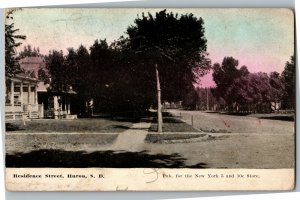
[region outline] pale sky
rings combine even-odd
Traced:
[[[231,56],[239,60],[239,66],[246,65],[251,73],[261,71],[268,73],[272,71],[282,72],[287,61],[289,61],[294,51],[294,17],[292,11],[287,9],[207,9],[186,8],[182,9],[166,9],[180,14],[192,13],[197,17],[202,17],[204,21],[205,33],[207,40],[207,49],[209,56],[213,63],[217,62],[221,63],[225,56]],[[18,50],[22,50],[24,45],[31,44],[32,47],[39,47],[41,53],[46,54],[53,49],[66,51],[67,47],[73,47],[76,49],[81,44],[89,48],[93,44],[96,39],[106,39],[109,43],[117,39],[124,34],[128,26],[133,23],[138,14],[150,12],[153,14],[163,9],[127,9],[123,8],[117,9],[75,9],[61,8],[57,9],[45,8],[28,8],[15,12],[13,22],[15,23],[15,27],[20,29],[19,33],[27,36],[27,38]],[[214,85],[211,75],[208,75],[201,80],[201,86],[205,87]]]

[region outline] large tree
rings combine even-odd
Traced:
[[[6,14],[5,34],[5,72],[7,77],[11,77],[15,75],[16,73],[20,72],[20,66],[18,61],[16,48],[23,44],[19,41],[26,39],[26,36],[17,34],[18,30],[20,29],[15,28],[14,23],[9,23],[10,19],[13,19],[13,12],[16,10],[15,9],[9,10]]]
[[[279,73],[274,71],[275,72],[271,72],[269,76],[270,78],[269,82],[270,82],[271,89],[270,94],[271,92],[270,99],[272,103],[273,101],[273,109],[277,109],[276,106],[276,105],[280,103],[284,95],[284,91],[285,87],[282,78]]]
[[[63,60],[63,67],[62,71],[67,71],[66,81],[59,79],[61,75],[56,73],[58,68],[62,68],[60,62],[49,72],[59,82],[65,82],[61,85],[72,85],[77,94],[80,110],[84,107],[84,102],[90,99],[94,99],[95,110],[100,111],[123,112],[132,111],[140,113],[146,111],[151,105],[155,106],[156,83],[155,66],[157,64],[161,81],[162,95],[163,100],[174,101],[181,100],[194,89],[192,84],[197,81],[199,77],[205,74],[210,68],[210,61],[207,57],[206,48],[206,40],[204,36],[204,24],[201,18],[197,18],[190,14],[179,16],[164,11],[156,13],[155,17],[149,14],[136,19],[133,25],[128,27],[126,37],[122,36],[110,45],[104,40],[96,40],[90,48],[90,53],[82,46],[77,50],[69,49],[67,55],[62,59],[63,55],[57,56],[56,60]],[[48,57],[48,65],[52,63],[49,60],[49,56],[54,58],[53,51]]]
[[[145,16],[144,12],[140,18],[135,19],[134,24],[128,27],[127,31],[128,37],[124,43],[126,47],[134,53],[133,59],[130,65],[134,68],[133,75],[137,76],[137,90],[143,92],[145,100],[153,98],[155,89],[155,67],[157,64],[159,73],[163,100],[172,101],[182,100],[184,96],[191,92],[194,83],[210,69],[210,62],[207,57],[206,46],[207,41],[204,35],[204,22],[202,18],[197,18],[191,14],[180,15],[171,13],[164,10],[153,15],[149,13]]]
[[[76,101],[73,103],[77,105],[73,109],[80,115],[85,115],[89,112],[87,104],[89,104],[93,97],[91,92],[94,88],[94,79],[100,75],[95,72],[96,76],[94,76],[94,71],[92,70],[92,66],[89,53],[85,46],[80,45],[78,49],[68,48],[67,55],[64,55],[62,51],[53,50],[49,52],[49,54],[45,56],[45,62],[46,70],[39,71],[40,79],[46,83],[50,83],[49,92],[57,93],[60,94],[68,92],[72,90],[77,93],[76,97]]]
[[[53,50],[48,53],[50,54],[45,57],[45,63],[46,69],[48,72],[51,78],[50,85],[50,91],[54,92],[61,93],[68,90],[70,85],[69,84],[68,75],[68,71],[66,70],[65,63],[65,58],[62,51]]]
[[[229,109],[231,109],[231,105],[234,101],[232,97],[228,94],[229,92],[227,91],[229,88],[233,83],[235,79],[242,76],[246,76],[249,72],[246,66],[243,66],[239,69],[238,70],[239,61],[235,59],[232,57],[225,57],[223,60],[221,66],[218,62],[213,65],[213,79],[217,86],[214,91],[214,94],[216,98],[220,98],[220,97],[225,100],[225,101],[229,107]]]
[[[120,78],[122,74],[122,66],[119,65],[117,51],[113,50],[108,44],[106,40],[96,40],[90,48],[90,54],[92,66],[91,83],[92,81],[93,85],[91,92],[95,103],[95,107],[96,111],[114,111],[119,106],[118,100],[123,100],[122,96],[126,91],[119,91],[119,85],[125,83]]]
[[[287,62],[286,63],[284,70],[282,73],[282,78],[284,83],[285,89],[285,93],[283,99],[283,108],[288,109],[295,109],[295,101],[296,101],[295,97],[295,93],[296,83],[295,85],[296,79],[295,60],[294,56],[291,56],[291,60]]]
[[[235,106],[234,107],[234,111],[261,112],[269,112],[273,109],[277,109],[276,104],[280,102],[283,92],[283,84],[279,75],[276,71],[269,74],[261,72],[257,73],[249,73],[243,76],[238,77],[234,79],[230,85],[224,91],[224,96],[227,96]]]

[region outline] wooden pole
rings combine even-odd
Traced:
[[[192,128],[194,124],[193,121],[193,115],[191,115],[191,122]]]
[[[209,99],[208,92],[208,88],[206,88],[207,102],[207,110],[209,110]]]
[[[156,73],[157,87],[157,105],[158,103],[157,108],[157,119],[158,129],[157,129],[160,134],[162,131],[162,122],[163,124],[162,117],[162,113],[161,96],[161,90],[160,86],[159,75],[158,71],[157,64],[155,64],[156,69]]]

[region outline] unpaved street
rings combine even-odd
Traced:
[[[205,132],[215,132],[246,133],[269,134],[294,134],[294,122],[285,121],[277,120],[263,119],[259,119],[255,117],[245,116],[239,116],[225,115],[217,113],[207,113],[200,111],[194,111],[178,110],[172,109],[167,111],[171,113],[175,116],[180,117],[180,118],[189,124],[192,124],[192,115],[193,117],[193,122],[194,127],[204,131]]]

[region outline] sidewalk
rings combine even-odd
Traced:
[[[108,150],[115,151],[127,151],[131,152],[136,151],[144,151],[145,139],[148,133],[148,130],[152,123],[140,122],[138,123],[134,123],[131,128],[120,133],[117,132],[113,133],[93,133],[69,132],[65,133],[51,132],[50,133],[44,132],[33,133],[11,132],[6,135],[6,149],[7,153],[26,152],[42,149],[61,149],[69,151],[84,151],[88,152],[99,151],[104,151]]]
[[[135,123],[131,128],[127,130],[122,133],[120,133],[115,142],[107,147],[107,149],[112,150],[124,150],[132,152],[133,151],[141,151],[145,149],[144,146],[146,136],[151,125],[151,123],[141,122],[137,123]]]

